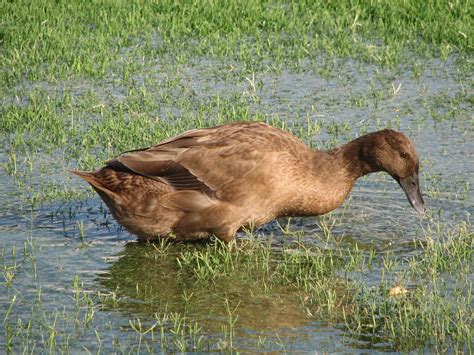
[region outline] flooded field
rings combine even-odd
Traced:
[[[3,67],[0,128],[0,263],[2,274],[0,278],[0,348],[7,352],[198,352],[215,351],[238,352],[276,351],[287,352],[347,352],[370,351],[473,352],[473,258],[474,236],[472,227],[474,171],[473,83],[472,56],[444,44],[436,55],[405,48],[399,56],[367,60],[369,54],[317,48],[314,55],[305,55],[296,33],[288,32],[280,54],[267,31],[268,51],[261,54],[258,49],[265,48],[264,39],[229,35],[229,43],[199,34],[215,44],[188,42],[169,49],[169,39],[156,35],[141,37],[136,33],[114,53],[109,62],[102,62],[104,41],[98,38],[97,63],[69,58],[43,66],[24,58],[8,71]],[[403,131],[415,142],[421,159],[420,181],[428,212],[422,220],[409,204],[397,183],[383,172],[359,179],[345,204],[326,216],[282,219],[253,230],[239,233],[235,243],[224,245],[215,240],[192,244],[139,243],[116,223],[98,196],[82,181],[72,176],[67,169],[92,170],[120,152],[149,145],[188,129],[241,120],[260,120],[289,130],[316,149],[330,149],[365,133],[387,127]]]

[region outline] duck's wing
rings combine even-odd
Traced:
[[[257,168],[267,164],[279,154],[301,154],[301,150],[309,149],[302,142],[287,132],[280,130],[259,122],[226,125],[212,128],[196,129],[166,140],[152,147],[130,152],[108,162],[107,165],[116,169],[124,168],[145,176],[163,181],[178,191],[183,190],[192,190],[220,198],[225,195],[226,188],[246,179],[245,183],[251,185],[257,177],[255,172]]]

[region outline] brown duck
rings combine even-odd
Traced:
[[[299,139],[288,132],[260,122],[244,122],[191,130],[150,147],[131,151],[107,162],[104,167],[92,173],[76,171],[72,172],[90,183],[110,209],[115,219],[131,233],[143,240],[151,240],[161,237],[173,237],[179,240],[194,240],[213,235],[226,242],[232,240],[239,229],[246,226],[257,226],[282,216],[311,216],[324,214],[337,208],[344,200],[359,177],[373,172],[384,171],[390,174],[400,185],[405,192],[411,205],[420,213],[424,212],[424,203],[419,188],[419,160],[414,146],[406,136],[399,132],[387,129],[364,135],[338,148],[327,151],[312,150]]]

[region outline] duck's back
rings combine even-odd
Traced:
[[[108,162],[109,167],[123,166],[138,174],[161,180],[177,190],[198,190],[220,198],[224,198],[224,186],[230,187],[231,182],[240,181],[256,174],[262,179],[265,175],[284,173],[272,170],[280,165],[289,167],[295,165],[298,161],[305,162],[312,151],[299,139],[287,132],[260,122],[236,123],[210,128],[192,130],[162,142],[154,146],[131,152]],[[290,165],[284,160],[293,160]],[[253,182],[247,179],[248,184]],[[277,163],[282,160],[282,164]]]
[[[213,151],[223,158],[234,155],[237,155],[245,159],[246,154],[251,154],[256,151],[265,152],[287,152],[293,155],[297,158],[310,149],[298,138],[288,132],[261,122],[238,122],[210,128],[203,128],[188,131],[182,134],[163,141],[149,148],[140,149],[140,151],[159,152],[178,150],[188,150],[189,153],[194,152],[202,152]]]

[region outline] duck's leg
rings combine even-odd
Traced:
[[[226,226],[218,229],[219,230],[214,230],[212,234],[222,241],[226,243],[227,243],[231,242],[234,238],[237,230],[237,228],[233,228],[232,226]]]
[[[235,235],[238,228],[234,228],[233,226],[223,225],[216,227],[207,228],[203,226],[200,220],[195,220],[191,223],[192,217],[188,216],[184,217],[185,223],[179,223],[175,228],[176,234],[178,240],[195,240],[204,238],[207,236],[213,235],[222,241],[228,243],[233,240]],[[202,232],[205,228],[206,232]]]
[[[174,235],[173,239],[178,242],[198,241],[199,240],[205,239],[209,237],[209,233],[202,232],[190,233],[184,233],[180,232],[180,233]]]

